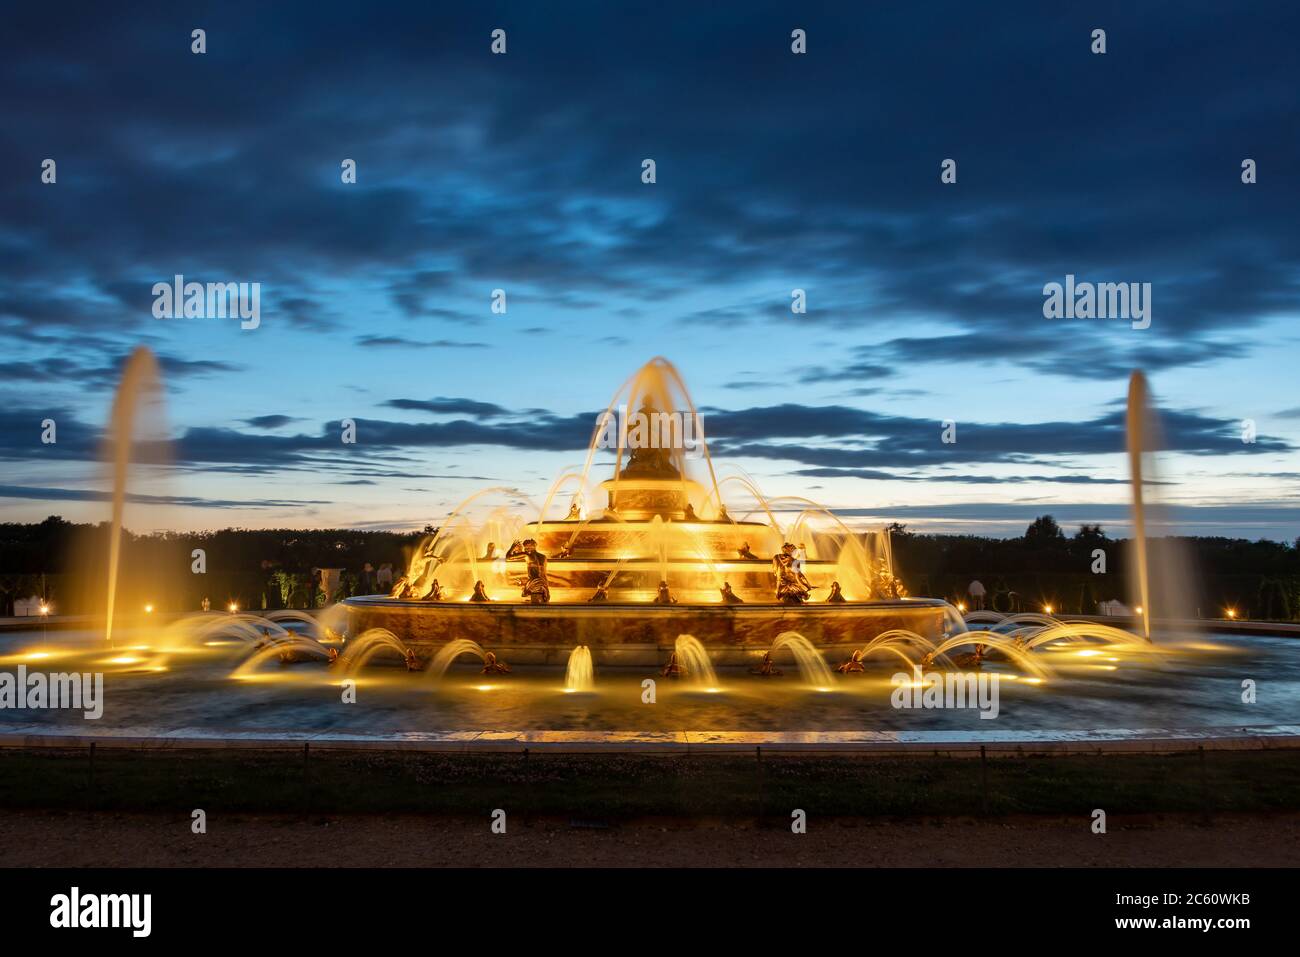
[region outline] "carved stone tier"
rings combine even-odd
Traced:
[[[448,641],[467,637],[510,663],[562,665],[576,644],[588,645],[597,665],[657,666],[666,662],[679,634],[690,633],[705,644],[715,665],[755,664],[783,631],[796,631],[810,639],[829,659],[848,656],[887,629],[906,628],[934,640],[943,629],[944,602],[924,599],[830,605],[779,606],[719,605],[533,605],[515,602],[438,604],[394,600],[378,596],[346,599],[349,635],[354,636],[371,627],[389,628],[426,658]]]

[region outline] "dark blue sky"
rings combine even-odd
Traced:
[[[640,363],[662,354],[679,366],[702,407],[713,452],[776,494],[808,494],[861,518],[1007,534],[1042,512],[1123,528],[1122,398],[1130,369],[1145,368],[1166,412],[1165,494],[1194,531],[1288,538],[1298,535],[1299,345],[1300,11],[1294,3],[1036,3],[994,4],[206,4],[10,6],[0,46],[0,459],[0,520],[102,517],[99,435],[122,356],[144,342],[163,360],[176,468],[143,478],[137,527],[431,523],[480,485],[511,484],[539,497],[558,470],[581,459],[595,412]],[[244,331],[231,319],[155,319],[151,286],[179,273],[192,280],[261,282],[262,326]],[[1082,281],[1152,283],[1152,324],[1043,317],[1043,287],[1070,274]],[[358,446],[340,446],[337,422],[357,420]],[[58,445],[39,443],[43,418],[59,421]],[[790,53],[791,29],[807,30],[808,54]],[[957,445],[938,443],[944,419],[958,421]],[[490,54],[492,29],[507,30],[507,55]],[[807,290],[808,314],[790,313],[793,288]],[[206,29],[208,53],[190,53],[193,28]],[[1107,30],[1107,54],[1090,52],[1092,29]],[[944,159],[957,160],[957,184],[939,182]],[[43,159],[57,160],[57,184],[40,182]],[[340,162],[357,161],[357,183],[340,183]],[[1258,183],[1241,183],[1243,159],[1257,161]],[[490,311],[495,288],[507,290],[507,314]],[[643,159],[656,160],[657,183],[641,183]],[[1242,443],[1241,420],[1254,420],[1259,440]]]

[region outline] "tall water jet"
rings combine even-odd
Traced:
[[[139,346],[131,354],[127,361],[113,402],[107,434],[112,460],[112,505],[106,590],[106,641],[111,645],[114,620],[121,551],[121,539],[128,475],[136,435],[137,419],[145,403],[160,400],[160,385],[156,357],[147,347]]]
[[[791,631],[780,634],[775,640],[770,651],[774,658],[781,649],[789,649],[793,655],[802,678],[811,685],[820,688],[829,688],[834,681],[831,671],[825,660],[809,640],[799,633]]]
[[[692,682],[710,688],[717,688],[717,676],[707,652],[701,642],[692,635],[682,634],[675,640],[674,651],[677,659]]]
[[[574,648],[569,657],[566,670],[565,690],[567,693],[590,692],[594,687],[594,671],[592,657],[589,647],[585,645],[579,645]]]
[[[1140,604],[1135,610],[1141,635],[1151,642],[1154,623],[1185,618],[1196,616],[1191,558],[1185,541],[1176,535],[1176,523],[1163,499],[1168,499],[1160,490],[1171,483],[1159,474],[1157,452],[1166,447],[1161,432],[1160,423],[1146,378],[1141,372],[1135,371],[1130,378],[1127,414],[1127,446],[1133,494],[1133,550],[1130,563],[1131,593]]]
[[[1149,641],[1151,637],[1150,622],[1151,615],[1150,584],[1148,565],[1144,492],[1143,455],[1147,447],[1149,426],[1149,392],[1146,377],[1141,371],[1134,370],[1130,377],[1127,401],[1126,424],[1127,447],[1132,493],[1132,510],[1134,545],[1134,585],[1140,604],[1138,610],[1141,634]]]

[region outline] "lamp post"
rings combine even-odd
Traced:
[[[44,644],[47,639],[47,621],[50,610],[50,606],[43,600],[38,610],[42,620],[42,643]]]

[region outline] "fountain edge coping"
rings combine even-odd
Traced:
[[[770,753],[895,754],[962,756],[1017,756],[1116,753],[1167,753],[1204,750],[1227,751],[1300,749],[1300,724],[1216,729],[1100,729],[1087,731],[933,732],[868,731],[856,732],[682,732],[504,731],[413,732],[380,737],[319,732],[309,734],[246,732],[218,734],[202,729],[134,729],[92,734],[71,733],[28,724],[0,733],[0,748],[101,748],[151,750],[245,749],[250,750],[350,750],[461,753],[517,753],[525,750],[550,753],[699,754],[751,753],[761,749]]]

